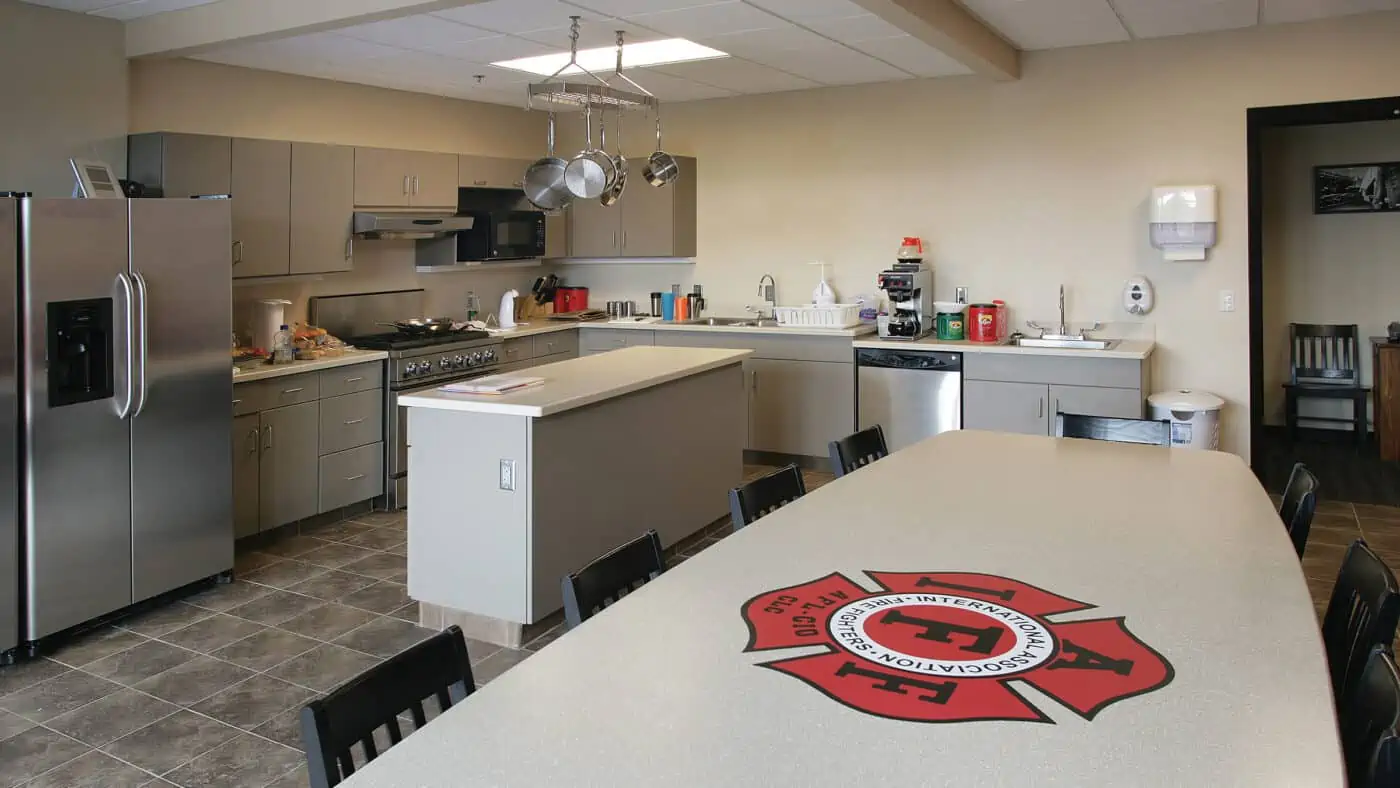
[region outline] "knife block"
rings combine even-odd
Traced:
[[[533,297],[523,297],[516,300],[516,313],[515,318],[517,322],[527,322],[533,318],[542,319],[554,313],[553,303],[538,304]]]

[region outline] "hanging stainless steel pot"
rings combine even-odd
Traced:
[[[528,200],[538,208],[549,211],[559,210],[567,206],[573,198],[565,183],[565,174],[568,162],[555,155],[555,114],[550,111],[548,130],[548,155],[532,163],[526,170],[523,181],[525,194]]]

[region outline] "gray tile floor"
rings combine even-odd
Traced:
[[[235,581],[87,634],[42,660],[0,669],[0,788],[118,788],[173,785],[188,788],[287,788],[308,785],[296,717],[302,705],[432,633],[417,626],[418,607],[406,594],[406,521],[403,513],[369,513],[239,554]],[[478,687],[490,682],[563,634],[560,615],[534,626],[523,650],[505,649],[477,641],[467,643]],[[731,532],[727,516],[667,551],[672,566],[707,549]],[[830,481],[831,474],[808,472],[809,490]],[[745,472],[750,479],[772,469],[751,465]]]

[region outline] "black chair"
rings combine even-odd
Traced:
[[[839,478],[889,455],[889,451],[880,424],[829,443],[829,452],[833,473]]]
[[[1056,413],[1056,437],[1087,439],[1123,443],[1171,447],[1171,423],[1165,420],[1159,421],[1082,415],[1065,413]]]
[[[730,504],[733,526],[735,531],[805,495],[806,491],[800,467],[793,464],[730,491]]]
[[[1290,380],[1285,384],[1286,422],[1290,440],[1297,440],[1299,423],[1298,404],[1301,399],[1311,398],[1351,400],[1353,415],[1349,418],[1306,416],[1301,420],[1352,424],[1357,444],[1363,444],[1367,437],[1367,401],[1369,388],[1361,385],[1360,359],[1358,354],[1359,332],[1357,325],[1321,325],[1292,323],[1290,327]]]
[[[1379,645],[1387,646],[1393,642],[1400,617],[1400,589],[1393,574],[1384,562],[1372,552],[1363,540],[1355,540],[1347,551],[1323,619],[1322,634],[1327,655],[1334,697],[1339,709],[1357,683],[1371,649]]]
[[[1296,463],[1292,470],[1279,507],[1279,514],[1292,540],[1299,558],[1303,557],[1317,503],[1316,496],[1318,481],[1303,463]]]
[[[1387,646],[1376,646],[1371,652],[1355,688],[1339,711],[1339,726],[1349,785],[1355,788],[1394,788],[1397,771],[1397,755],[1400,751],[1400,732],[1396,727],[1400,720],[1400,675]]]
[[[464,699],[476,689],[462,630],[454,626],[408,649],[346,683],[321,699],[310,702],[301,711],[301,727],[312,788],[328,788],[339,784],[356,770],[354,746],[360,743],[364,757],[359,766],[379,756],[374,733],[385,727],[391,747],[403,739],[399,715],[408,711],[413,722],[412,733],[427,724],[424,701],[435,696],[442,712]]]
[[[577,572],[564,576],[561,581],[564,603],[565,619],[570,629],[578,626],[602,609],[659,575],[665,569],[661,543],[656,530],[650,530],[640,536],[596,559]]]

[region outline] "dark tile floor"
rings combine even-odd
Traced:
[[[1259,475],[1266,488],[1272,493],[1281,493],[1295,462],[1304,462],[1322,481],[1321,498],[1359,503],[1400,506],[1400,463],[1380,460],[1377,442],[1373,440],[1357,447],[1349,432],[1314,430],[1306,430],[1297,442],[1289,441],[1284,429],[1271,427],[1264,430]]]
[[[417,605],[406,596],[405,514],[371,513],[239,554],[236,581],[86,635],[45,659],[0,670],[0,788],[117,788],[172,785],[187,788],[289,788],[307,785],[297,720],[301,705],[432,633],[417,626]],[[1400,507],[1330,502],[1320,505],[1303,565],[1320,619],[1347,544],[1362,536],[1391,564],[1400,568]],[[557,616],[536,626],[523,649],[502,648],[476,641],[468,642],[477,686],[489,683],[564,633]],[[672,567],[714,545],[732,531],[727,516],[667,550]],[[809,491],[831,481],[831,473],[804,472]],[[745,472],[750,479],[772,469],[751,465]]]

